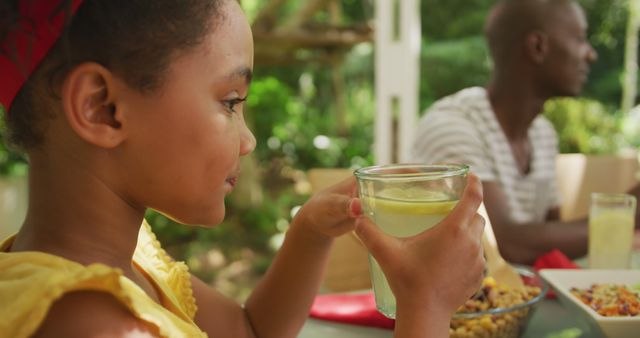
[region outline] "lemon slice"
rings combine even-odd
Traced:
[[[449,213],[454,207],[458,201],[452,199],[447,195],[441,192],[427,190],[416,188],[403,189],[395,188],[391,188],[381,191],[376,198],[369,198],[369,203],[372,208],[389,213],[404,214],[427,215],[444,215]]]

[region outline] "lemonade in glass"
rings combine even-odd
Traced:
[[[468,171],[468,165],[451,165],[399,164],[363,168],[356,171],[360,196],[365,214],[386,233],[398,237],[407,237],[415,235],[430,228],[440,221],[451,211],[458,201],[465,186],[465,177]],[[395,298],[380,267],[374,258],[369,254],[370,270],[377,309],[384,315],[390,318],[395,318],[396,304]]]
[[[634,196],[626,194],[615,194],[593,193],[589,217],[589,267],[599,269],[629,269],[630,263],[635,222],[636,200]]]

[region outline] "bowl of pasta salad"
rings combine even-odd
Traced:
[[[525,329],[530,318],[537,305],[545,297],[548,287],[535,271],[521,266],[514,266],[524,283],[524,288],[516,288],[497,282],[490,276],[484,278],[481,290],[458,309],[451,320],[449,334],[450,338],[518,338]]]

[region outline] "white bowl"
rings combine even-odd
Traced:
[[[566,269],[544,269],[539,272],[543,279],[547,281],[556,292],[561,302],[567,307],[585,316],[590,324],[595,328],[600,330],[603,335],[612,338],[635,338],[640,337],[640,316],[630,317],[606,317],[599,314],[570,293],[572,287],[586,289],[595,283],[602,284],[606,283],[611,284],[620,284],[631,286],[640,284],[640,270],[588,270]]]

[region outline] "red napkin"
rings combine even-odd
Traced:
[[[544,269],[577,269],[580,267],[574,263],[565,255],[558,249],[555,249],[537,258],[535,262],[533,267],[537,270]]]
[[[310,312],[310,317],[318,319],[332,321],[350,324],[388,329],[393,329],[395,324],[395,320],[387,318],[378,312],[376,308],[373,292],[353,294],[329,294],[316,296]]]
[[[373,292],[370,291],[365,293],[351,294],[334,294],[318,295],[315,299],[310,311],[311,318],[357,325],[382,328],[387,329],[393,329],[395,324],[394,320],[385,317],[377,311]],[[566,269],[579,267],[560,251],[556,249],[539,257],[533,266],[535,270],[546,269],[561,268]],[[550,289],[546,297],[553,298],[556,296]],[[524,280],[527,285],[533,282]]]
[[[537,258],[533,266],[536,271],[543,269],[579,269],[580,267],[574,263],[565,255],[558,249],[555,249]],[[547,298],[556,298],[555,293],[550,289],[547,294]]]

